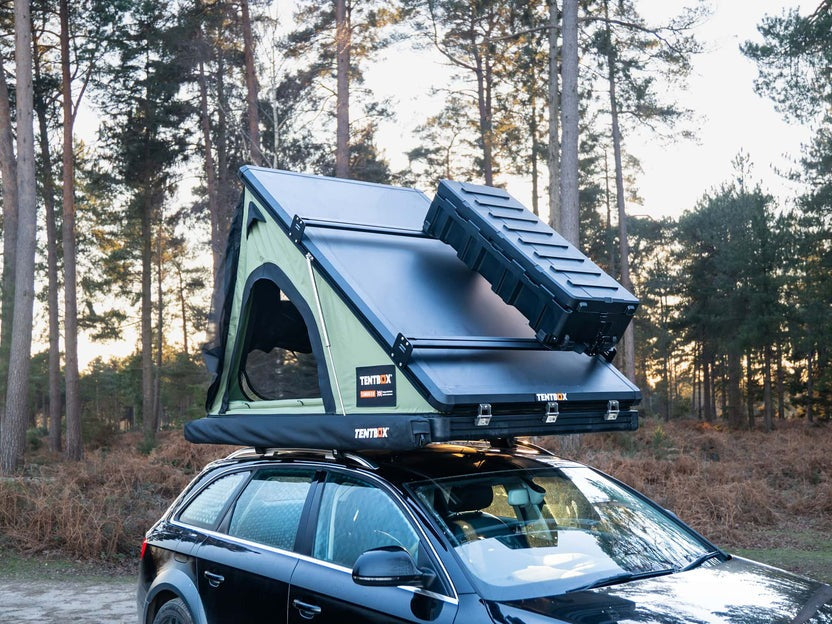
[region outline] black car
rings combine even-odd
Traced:
[[[620,622],[685,623],[832,623],[832,587],[726,554],[656,504],[608,476],[525,443],[498,446],[438,445],[415,451],[359,454],[293,449],[243,450],[207,466],[148,533],[142,551],[138,596],[140,623],[393,623],[400,622],[528,624],[541,623],[599,624]]]

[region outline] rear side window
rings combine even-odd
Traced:
[[[250,472],[238,472],[220,478],[210,484],[195,497],[180,514],[179,521],[186,524],[205,529],[213,529],[216,525],[221,513],[229,499]]]
[[[318,521],[313,552],[315,558],[351,568],[359,556],[367,550],[387,546],[399,546],[407,550],[414,558],[418,557],[420,540],[416,532],[399,508],[385,492],[365,482],[337,474],[329,474],[325,484]]]
[[[288,551],[294,550],[295,540],[303,509],[313,480],[314,472],[306,470],[279,470],[269,469],[258,472],[247,486],[238,499],[231,517],[228,531],[229,535]]]

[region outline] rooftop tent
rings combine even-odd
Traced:
[[[435,441],[636,429],[640,391],[609,363],[610,350],[592,349],[541,331],[520,306],[513,305],[490,276],[457,254],[451,242],[435,236],[425,220],[432,202],[421,192],[410,189],[243,166],[240,173],[245,189],[231,228],[223,285],[225,297],[216,348],[207,352],[206,361],[215,377],[208,394],[206,417],[186,425],[186,437],[193,442],[241,444],[262,447],[308,447],[342,449],[409,448]]]

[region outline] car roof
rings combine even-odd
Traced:
[[[401,484],[406,482],[458,477],[473,474],[525,469],[530,470],[551,467],[581,466],[581,464],[560,458],[540,447],[524,442],[509,446],[491,446],[485,443],[445,444],[431,444],[421,449],[394,452],[375,450],[358,453],[344,453],[320,449],[241,449],[222,459],[210,464],[209,468],[254,461],[266,463],[292,461],[324,461],[334,465],[371,471],[388,481]]]

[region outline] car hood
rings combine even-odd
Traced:
[[[605,587],[560,595],[507,602],[494,602],[489,605],[493,620],[500,624],[636,624],[832,624],[832,587],[815,581],[740,558],[734,557],[724,562],[713,560],[693,570]]]

